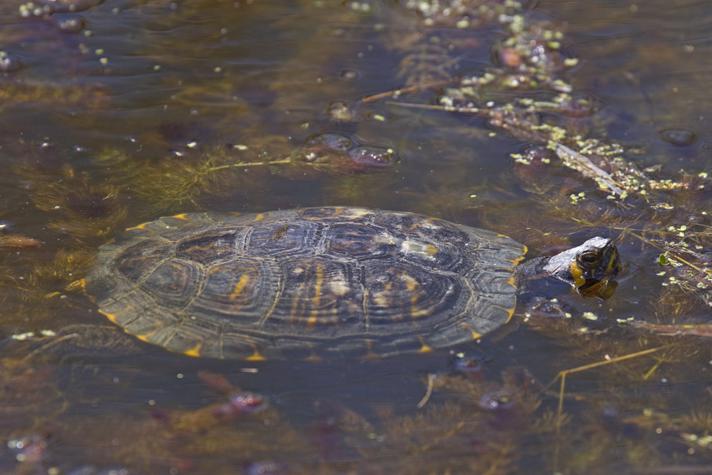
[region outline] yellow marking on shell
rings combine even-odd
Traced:
[[[254,221],[259,222],[264,220],[265,218],[265,214],[263,213],[259,213],[255,215]]]
[[[314,353],[311,353],[308,357],[304,358],[304,360],[305,362],[316,363],[323,361],[323,360],[321,357]]]
[[[429,311],[425,309],[418,309],[414,304],[411,309],[411,316],[415,318],[430,315]]]
[[[318,320],[318,314],[317,309],[320,303],[321,297],[322,287],[324,279],[324,270],[322,264],[316,264],[316,276],[314,286],[314,294],[312,298],[312,309],[309,316],[307,321],[308,325],[312,326],[316,324]]]
[[[418,302],[418,294],[414,292],[418,289],[419,285],[418,281],[414,278],[407,274],[401,275],[401,279],[405,282],[407,291],[411,293],[410,299],[411,309],[410,316],[414,318],[425,316],[429,315],[430,313],[427,309],[419,309],[417,304]]]
[[[86,288],[86,284],[87,284],[86,280],[82,278],[74,281],[67,285],[65,288],[66,291],[82,290],[83,292]]]
[[[232,301],[238,298],[248,284],[250,280],[249,274],[242,274],[237,282],[234,287],[233,291],[229,294],[228,298]]]
[[[61,295],[62,295],[62,293],[57,291],[53,291],[55,292],[51,292],[44,295],[44,298],[49,299],[57,297]]]
[[[514,274],[507,279],[506,283],[513,287],[517,288],[517,283]]]
[[[426,253],[430,256],[435,256],[439,251],[437,247],[431,244],[427,244],[425,248]]]
[[[256,349],[254,349],[252,354],[245,358],[246,361],[257,362],[264,361],[267,359]]]
[[[508,309],[507,310],[507,322],[508,324],[511,320],[515,312],[516,306]]]
[[[186,221],[190,221],[190,219],[186,213],[182,213],[171,216],[173,217],[173,218]]]
[[[424,339],[421,337],[419,337],[420,343],[421,341],[421,346],[419,350],[418,349],[418,353],[429,353],[433,351],[431,347],[425,343]]]
[[[373,295],[373,300],[378,306],[383,307],[387,307],[389,303],[388,295],[389,294],[385,291],[381,292],[378,292],[374,294]]]
[[[125,228],[125,231],[127,231],[142,230],[146,228],[146,226],[151,222],[146,222],[142,223],[132,227]]]
[[[523,245],[521,253],[521,255],[511,261],[511,263],[515,266],[519,265],[526,257],[526,255],[528,251],[528,247],[525,245]]]
[[[576,262],[574,259],[569,266],[569,271],[572,277],[577,288],[581,287],[585,284],[586,280],[583,276],[583,271],[580,266]]]
[[[149,342],[150,338],[153,334],[155,332],[151,332],[143,334],[135,335],[138,339],[144,342]]]
[[[106,318],[113,323],[117,323],[117,317],[115,314],[103,311],[99,309],[98,312]]]
[[[350,210],[349,217],[353,218],[357,218],[369,215],[370,211],[366,209],[362,208],[351,208]],[[343,208],[336,208],[342,211],[339,212],[343,212]]]
[[[411,276],[407,274],[403,274],[402,273],[401,278],[405,283],[406,285],[406,289],[410,292],[411,292],[417,289],[418,285],[418,283],[416,279]]]
[[[340,297],[344,296],[348,293],[350,289],[347,282],[342,275],[338,275],[336,278],[332,279],[329,285],[329,290],[336,295]]]
[[[301,297],[304,292],[305,285],[303,282],[299,284],[298,289],[294,292],[294,296],[292,299],[292,304],[290,310],[290,319],[292,322],[296,319],[297,313],[302,302]]]
[[[364,358],[366,360],[376,360],[381,359],[379,355],[372,351],[373,343],[372,341],[368,340],[367,339],[365,343],[366,345],[366,354]]]
[[[473,329],[469,324],[464,323],[460,325],[465,329],[465,330],[470,332],[471,339],[476,341],[481,339],[482,335],[478,332]]]
[[[183,354],[190,357],[200,357],[201,355],[201,351],[202,345],[203,344],[199,343],[193,347],[185,351]]]

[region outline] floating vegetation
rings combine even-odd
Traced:
[[[375,171],[392,166],[398,160],[395,150],[383,147],[360,145],[347,137],[331,134],[323,134],[312,137],[301,147],[294,146],[286,137],[263,135],[245,144],[212,147],[205,150],[184,153],[151,161],[139,161],[118,150],[108,149],[99,154],[98,161],[104,166],[121,171],[125,176],[121,181],[126,183],[127,189],[134,193],[155,210],[171,210],[189,206],[199,206],[199,198],[207,196],[218,196],[234,193],[236,189],[250,190],[254,183],[253,174],[246,174],[252,170],[263,170],[271,174],[297,179],[308,179],[321,174],[339,175]]]
[[[34,238],[33,238],[19,234],[0,234],[0,249],[21,249],[36,248],[41,246],[42,242]]]
[[[406,9],[418,15],[405,15],[397,8],[390,19],[391,27],[387,30],[385,43],[387,47],[402,55],[398,68],[397,75],[411,92],[429,88],[436,88],[454,82],[456,77],[462,75],[461,66],[462,58],[471,50],[481,46],[479,39],[486,27],[497,24],[498,18],[511,15],[522,7],[516,1],[494,2],[487,0],[471,0],[454,2],[424,1],[409,0],[402,3]],[[471,31],[478,31],[478,36],[473,35]]]
[[[34,430],[38,421],[46,421],[62,413],[67,408],[67,402],[54,383],[55,372],[51,366],[45,365],[34,365],[22,359],[1,358],[0,363],[0,377],[3,383],[0,387],[0,415],[4,421],[0,430],[0,437],[6,438],[15,433]]]
[[[18,169],[20,175],[31,176],[34,184],[30,195],[35,207],[51,215],[49,228],[78,240],[107,239],[126,220],[127,208],[120,200],[118,187],[109,183],[95,183],[94,178],[85,173],[77,173],[69,164],[61,167],[61,179],[48,172],[43,173],[35,167],[26,167]]]
[[[55,255],[51,262],[43,264],[39,264],[33,268],[29,278],[30,287],[39,289],[46,288],[64,289],[66,286],[80,278],[88,271],[94,261],[93,253],[85,250],[73,250],[73,251],[61,249]],[[46,295],[46,297],[51,297],[51,295]]]

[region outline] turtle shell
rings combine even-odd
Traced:
[[[166,217],[130,228],[116,242],[101,246],[96,265],[86,280],[88,292],[95,297],[100,313],[140,339],[188,355],[220,358],[311,357],[328,352],[358,351],[377,355],[428,351],[472,340],[506,323],[514,311],[516,300],[514,270],[527,248],[506,236],[412,213],[342,207],[319,207],[247,215],[198,213]]]

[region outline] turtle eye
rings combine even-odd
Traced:
[[[580,262],[583,264],[593,264],[597,262],[598,260],[598,253],[591,251],[587,251],[582,253],[578,256],[579,263]]]

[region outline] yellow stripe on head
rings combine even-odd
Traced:
[[[586,280],[583,275],[583,271],[574,258],[571,263],[569,267],[569,271],[574,281],[575,287],[579,288],[585,284]]]

